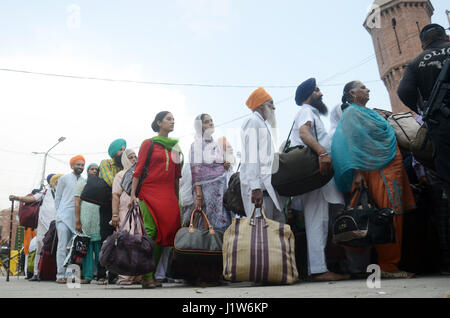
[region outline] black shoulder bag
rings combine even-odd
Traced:
[[[133,176],[136,166],[137,162],[125,172],[121,185],[122,189],[129,195],[131,195],[132,184]],[[151,156],[153,151],[154,143],[155,142],[151,141],[151,145],[148,152],[144,166],[144,170],[140,178],[139,177],[139,182],[136,189],[136,197],[137,197],[142,186],[143,182],[148,175],[148,168],[150,161]]]
[[[334,174],[333,168],[325,175],[321,175],[319,165],[318,156],[309,146],[302,146],[290,147],[290,136],[294,125],[293,125],[284,149],[283,153],[279,154],[279,163],[278,170],[272,176],[272,185],[279,194],[283,196],[295,196],[310,192],[319,188],[325,185],[330,181]],[[316,140],[318,140],[315,122],[313,124],[316,137]]]

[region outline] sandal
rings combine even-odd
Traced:
[[[97,285],[105,285],[107,284],[107,280],[105,278],[101,278],[97,280]]]
[[[158,282],[153,279],[143,279],[141,283],[143,289],[153,289],[157,287],[162,287],[162,283]]]
[[[84,278],[85,279],[81,279],[80,284],[90,284],[91,280]]]
[[[58,278],[56,281],[56,283],[61,284],[66,284],[67,282],[66,278]]]
[[[124,279],[118,279],[116,283],[118,285],[133,285],[133,281],[132,280]]]

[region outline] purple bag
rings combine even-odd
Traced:
[[[119,232],[115,232],[104,241],[101,248],[99,259],[100,264],[105,267],[108,271],[121,275],[134,276],[143,275],[155,271],[155,264],[153,256],[154,242],[148,235],[145,230],[139,207],[134,205],[128,212],[121,225]],[[133,219],[136,225],[134,231],[134,235],[125,229],[126,222],[130,222],[130,230]],[[138,225],[142,230],[142,236],[138,230]]]

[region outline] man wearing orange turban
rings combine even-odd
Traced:
[[[59,178],[57,185],[55,197],[56,219],[56,225],[58,240],[57,251],[56,255],[57,261],[57,278],[56,282],[61,284],[66,283],[66,269],[63,265],[68,252],[67,247],[68,244],[75,232],[75,198],[74,196],[78,181],[82,179],[81,175],[84,169],[85,161],[84,157],[80,155],[77,155],[70,160],[70,165],[73,171],[73,172],[65,175]]]
[[[254,111],[259,107],[263,105],[266,101],[272,100],[272,97],[266,92],[264,88],[260,87],[254,91],[249,97],[246,103],[249,108],[253,111]]]
[[[240,180],[241,182],[241,192],[244,206],[247,217],[251,216],[254,207],[259,208],[263,207],[267,217],[285,224],[285,216],[282,212],[282,205],[279,197],[271,184],[272,168],[274,161],[275,147],[272,129],[276,128],[275,112],[275,107],[272,97],[262,87],[258,87],[249,97],[246,103],[253,113],[243,124],[241,132],[242,147]],[[261,215],[258,209],[256,216]],[[271,127],[266,124],[269,123]]]

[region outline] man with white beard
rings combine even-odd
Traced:
[[[348,279],[349,275],[341,275],[328,271],[326,260],[325,251],[328,235],[329,212],[330,204],[337,204],[344,205],[344,199],[342,194],[338,191],[333,179],[323,187],[293,198],[292,203],[293,207],[300,205],[304,208],[306,236],[307,237],[308,263],[308,271],[312,281],[334,281]],[[291,138],[291,147],[302,146],[309,146],[318,156],[319,165],[321,174],[325,174],[332,168],[331,149],[331,141],[329,136],[320,117],[322,115],[327,115],[328,111],[327,107],[322,100],[323,95],[317,86],[315,78],[311,78],[301,84],[297,89],[295,100],[300,109],[296,115]]]
[[[257,209],[255,216],[261,216],[259,208],[264,207],[265,214],[268,218],[282,223],[286,222],[279,196],[274,189],[271,183],[272,171],[274,160],[275,151],[274,140],[272,129],[276,127],[275,106],[272,98],[261,86],[251,94],[246,103],[253,113],[243,124],[241,132],[242,147],[240,180],[241,182],[241,192],[244,206],[247,218],[251,216],[255,206]],[[271,129],[266,123],[266,120],[271,125]]]

